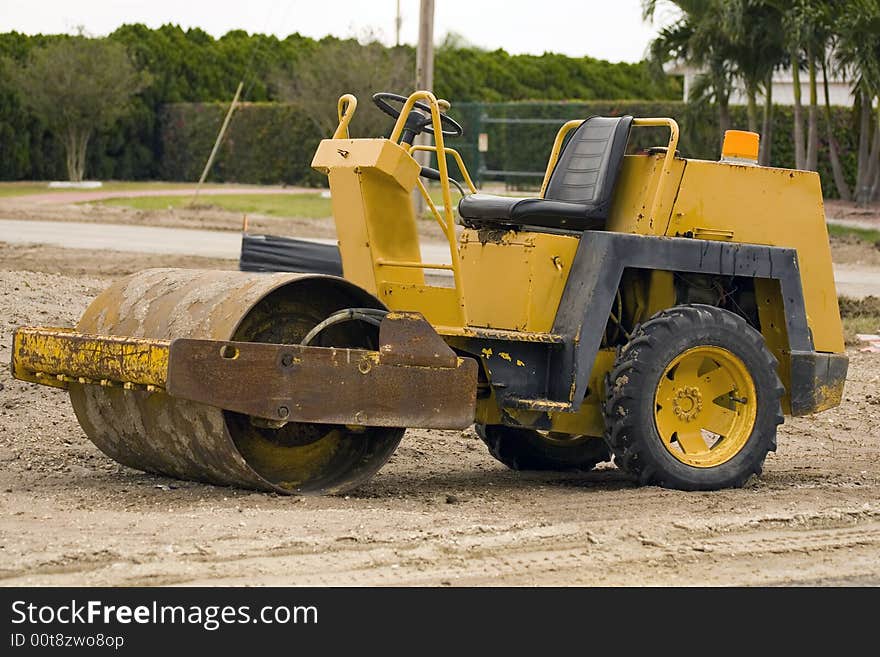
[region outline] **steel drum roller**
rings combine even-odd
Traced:
[[[390,457],[403,435],[403,428],[352,428],[333,425],[289,423],[277,429],[240,414],[154,392],[71,383],[70,396],[77,418],[89,438],[104,454],[129,467],[179,478],[286,493],[332,493],[352,488],[372,476]],[[156,269],[140,272],[113,284],[92,302],[76,328],[83,333],[170,339],[182,337],[288,344],[297,344],[308,331],[333,312],[350,306],[382,308],[374,297],[344,280],[307,274],[257,274],[229,271]],[[322,333],[315,346],[377,348],[376,329],[356,322],[331,327]]]

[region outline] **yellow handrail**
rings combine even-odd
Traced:
[[[677,122],[670,118],[661,118],[638,118],[633,120],[633,125],[640,127],[660,127],[667,126],[670,130],[670,136],[658,183],[656,188],[649,218],[649,226],[653,227],[654,219],[659,218],[663,202],[666,180],[671,173],[676,151],[678,145],[680,132]]]
[[[436,205],[421,180],[417,180],[417,184],[423,199],[435,220],[437,221],[447,239],[450,243],[450,224],[447,217],[441,217]],[[453,229],[453,239],[454,237],[454,227]]]
[[[333,135],[332,139],[345,139],[349,138],[349,134],[348,127],[357,107],[357,100],[355,96],[351,94],[345,94],[339,98],[337,106],[338,125]]]
[[[448,270],[453,270],[453,265],[442,263],[426,263],[419,261],[397,261],[380,258],[376,260],[377,265],[383,266],[409,268]]]
[[[552,148],[547,167],[541,187],[540,195],[543,199],[550,178],[558,160],[565,138],[570,131],[582,124],[583,120],[572,120],[565,123],[558,131]]]
[[[441,115],[439,102],[431,91],[419,90],[411,94],[403,105],[397,120],[389,138],[392,142],[399,143],[407,118],[418,100],[425,100],[430,107],[431,122],[434,127],[434,148],[437,153],[444,153],[443,157],[437,157],[444,210],[445,221],[440,221],[439,212],[421,182],[417,181],[421,192],[444,231],[449,246],[455,287],[463,323],[467,324],[467,318],[459,252],[456,246],[454,215],[452,207],[448,168],[445,155],[446,151],[442,129]],[[409,152],[419,147],[407,146]],[[385,263],[387,267],[391,263]]]
[[[450,148],[445,148],[445,154],[451,154],[456,163],[463,175],[465,183],[472,193],[476,193],[477,190],[472,180],[460,154],[457,150]],[[410,152],[419,151],[436,152],[437,150],[436,146],[426,145],[415,145],[410,148]]]
[[[454,245],[455,240],[454,225],[454,216],[452,212],[444,212],[445,218],[441,216],[423,183],[419,179],[418,184],[421,194],[433,216],[440,226],[451,245]],[[460,155],[455,149],[447,148],[445,150],[446,154],[452,154],[464,177],[466,183],[472,193],[476,193],[476,188]],[[417,151],[430,152],[437,152],[437,147],[429,145],[415,145],[410,147],[410,153]]]

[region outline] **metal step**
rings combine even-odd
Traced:
[[[441,335],[466,337],[480,339],[516,342],[525,342],[549,344],[563,344],[566,340],[564,336],[550,333],[517,331],[506,329],[497,329],[467,326],[463,327],[435,326],[435,330]]]

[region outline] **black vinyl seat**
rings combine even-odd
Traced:
[[[618,117],[592,117],[584,121],[573,133],[562,150],[548,184],[543,198],[516,198],[477,193],[463,197],[458,207],[464,224],[475,228],[513,226],[528,226],[579,231],[602,228],[609,214],[615,185],[622,164],[633,116]]]

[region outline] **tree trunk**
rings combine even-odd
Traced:
[[[834,134],[826,62],[824,57],[822,60],[822,67],[824,94],[824,110],[830,162],[835,183],[840,198],[844,201],[850,201],[852,197],[839,157],[838,145]]]
[[[721,144],[723,144],[724,136],[727,130],[729,130],[731,125],[731,120],[729,106],[729,98],[719,93],[718,98],[719,122],[719,126],[721,134]]]
[[[811,51],[809,54],[809,73],[810,103],[808,117],[808,128],[807,145],[806,168],[809,170],[816,171],[818,162],[818,105],[817,80],[815,58]]]
[[[799,58],[796,50],[791,54],[791,63],[793,83],[794,103],[794,118],[793,135],[795,155],[795,169],[805,169],[806,158],[805,154],[803,128],[802,94],[799,71]]]
[[[66,159],[66,166],[69,180],[73,182],[81,182],[84,177],[88,142],[90,137],[90,130],[79,126],[69,126],[65,128],[64,137],[64,143]]]
[[[875,180],[872,188],[871,199],[872,202],[876,203],[880,202],[880,166],[875,175]]]
[[[771,161],[772,152],[773,120],[772,71],[768,74],[765,86],[765,97],[761,136],[759,158],[759,163],[764,166],[769,166]]]
[[[747,112],[748,130],[751,132],[758,132],[758,127],[757,92],[757,87],[752,83],[746,84],[747,102]]]
[[[866,178],[867,182],[867,191],[865,201],[866,204],[877,199],[880,186],[880,109],[878,109],[878,120],[874,130],[873,144],[868,157],[868,162]]]
[[[854,198],[856,202],[864,204],[868,202],[869,186],[868,174],[870,151],[871,113],[872,115],[871,100],[867,92],[862,90],[859,98],[861,106],[857,174]]]
[[[79,147],[78,149],[79,159],[77,163],[77,168],[78,180],[82,181],[85,177],[86,160],[88,143],[90,135],[88,130],[83,129],[79,136]]]

